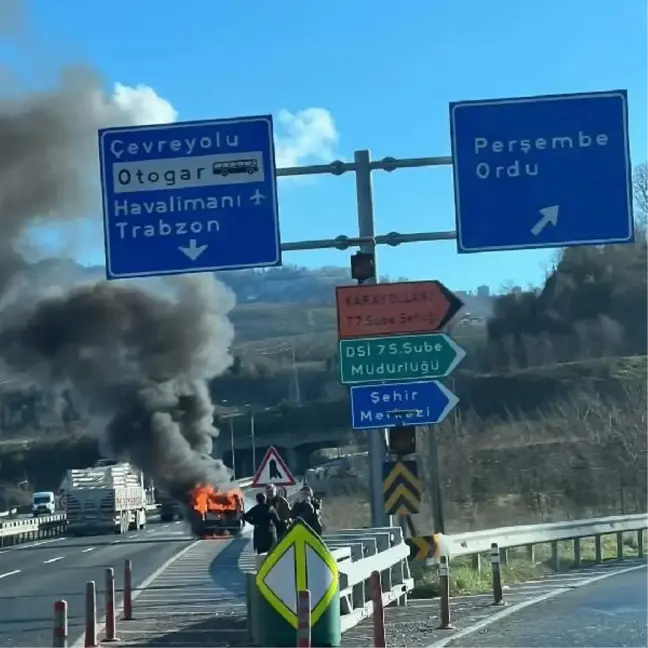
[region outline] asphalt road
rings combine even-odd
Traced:
[[[84,630],[84,591],[86,581],[94,580],[97,584],[98,617],[101,618],[104,604],[103,590],[105,567],[115,568],[116,585],[119,590],[122,586],[124,561],[131,558],[133,567],[133,583],[135,587],[180,550],[193,541],[181,523],[163,524],[150,522],[145,530],[131,533],[125,536],[108,535],[73,538],[64,537],[37,541],[0,550],[0,647],[31,646],[29,647],[52,646],[53,606],[55,600],[63,598],[68,602],[69,638],[70,646]]]
[[[577,648],[632,647],[645,647],[648,643],[648,600],[647,569],[643,568],[612,576],[533,605],[498,620],[481,630],[450,642],[447,646],[478,647],[535,648],[572,647]]]

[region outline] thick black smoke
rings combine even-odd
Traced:
[[[210,276],[194,276],[169,280],[170,296],[158,296],[134,287],[104,282],[74,288],[62,296],[43,299],[0,330],[0,355],[8,367],[21,374],[29,376],[39,385],[64,388],[70,384],[92,411],[112,417],[102,434],[105,450],[112,455],[132,460],[172,492],[185,491],[201,480],[216,484],[228,481],[229,473],[222,463],[211,459],[212,438],[218,434],[213,425],[213,409],[206,381],[224,372],[232,362],[228,351],[234,332],[225,314],[234,305],[231,293]]]
[[[231,292],[207,274],[147,283],[96,281],[96,275],[82,271],[70,260],[42,259],[34,264],[33,227],[55,228],[94,213],[99,221],[97,182],[97,127],[168,119],[172,109],[148,88],[122,89],[116,95],[106,96],[93,73],[82,68],[64,71],[56,89],[0,100],[0,368],[4,380],[19,376],[47,390],[76,394],[102,425],[101,446],[106,454],[133,461],[171,492],[180,493],[201,480],[218,484],[230,479],[224,464],[209,457],[216,430],[213,426],[213,409],[206,381],[224,372],[231,362],[229,351],[234,332],[226,315],[235,303]]]

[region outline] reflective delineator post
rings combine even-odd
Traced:
[[[311,595],[310,590],[301,590],[298,592],[297,609],[298,622],[297,633],[297,640],[296,644],[298,648],[311,648]]]
[[[132,563],[130,559],[126,559],[124,567],[124,586],[123,590],[124,594],[123,605],[123,620],[132,620]]]
[[[379,571],[373,571],[370,577],[371,596],[373,607],[373,635],[374,641],[373,646],[376,648],[385,648],[386,644],[384,617],[384,612],[382,594],[381,576]]]
[[[94,581],[90,581],[86,583],[85,600],[85,637],[84,644],[85,648],[97,648],[98,644],[97,637],[97,624],[96,611],[97,607],[96,598],[96,585]]]
[[[66,600],[57,600],[54,604],[53,648],[67,648],[68,644],[68,605]]]
[[[504,605],[500,566],[500,555],[499,548],[497,543],[491,543],[491,559],[492,575],[493,597],[494,598],[493,605]]]
[[[451,624],[450,605],[450,591],[449,568],[448,560],[447,556],[440,556],[438,569],[439,579],[440,598],[439,603],[439,616],[440,622],[437,629],[454,629]]]
[[[105,637],[102,641],[117,641],[116,632],[116,613],[115,590],[115,578],[113,568],[106,568],[105,573]]]

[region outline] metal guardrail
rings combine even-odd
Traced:
[[[65,533],[66,523],[66,516],[64,512],[34,517],[13,518],[16,513],[16,508],[9,511],[0,513],[0,547],[23,543],[46,537],[53,537]],[[254,477],[246,477],[235,482],[241,489],[248,490],[251,486]],[[149,505],[146,510],[150,512],[158,509],[157,505]]]
[[[643,549],[643,530],[648,529],[648,514],[639,514],[599,518],[533,525],[522,525],[448,535],[444,536],[441,552],[451,560],[463,556],[473,556],[489,552],[495,543],[500,550],[526,546],[530,548],[534,545],[594,537],[596,546],[600,548],[601,536],[631,532],[638,532],[638,543]]]
[[[65,513],[56,513],[52,515],[46,515],[33,518],[15,519],[4,519],[0,524],[0,546],[4,546],[11,545],[33,540],[44,537],[52,537],[58,535],[64,530],[66,518]]]
[[[381,575],[383,605],[406,603],[408,592],[414,588],[414,581],[410,573],[408,558],[410,550],[403,537],[402,529],[398,527],[381,527],[369,529],[347,529],[324,535],[323,540],[336,558],[340,575],[341,629],[343,633],[372,615],[373,609],[369,579],[373,571],[378,571]]]

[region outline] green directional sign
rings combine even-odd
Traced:
[[[340,364],[340,379],[342,384],[361,384],[409,380],[432,379],[449,376],[467,353],[445,333],[432,333],[428,334],[348,339],[339,340]]]

